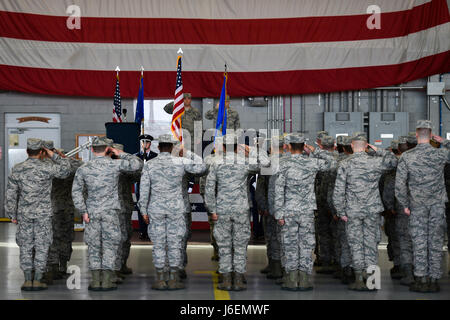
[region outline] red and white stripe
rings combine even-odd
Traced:
[[[110,89],[113,85],[110,75],[118,64],[121,68],[121,96],[134,97],[136,93],[135,83],[139,80],[141,64],[145,69],[146,97],[171,97],[173,93],[173,64],[180,46],[183,50],[183,78],[185,87],[193,96],[217,97],[222,84],[223,67],[226,63],[231,74],[228,89],[230,96],[245,96],[295,94],[364,89],[401,83],[439,73],[450,71],[450,15],[446,0],[379,0],[375,2],[381,9],[381,30],[366,28],[368,6],[374,4],[372,0],[282,0],[278,1],[264,0],[133,0],[78,0],[77,4],[81,10],[81,30],[69,30],[66,26],[68,15],[65,10],[73,1],[51,0],[42,1],[24,0],[3,0],[0,4],[0,89],[35,93],[110,97]]]

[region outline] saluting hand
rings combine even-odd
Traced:
[[[443,138],[437,135],[432,135],[432,139],[439,143],[441,143],[445,140]]]
[[[52,157],[54,153],[53,151],[44,147],[43,149],[44,149],[49,157]]]

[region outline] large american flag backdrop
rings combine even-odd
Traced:
[[[401,83],[439,73],[450,71],[450,21],[447,0],[376,0],[277,0],[76,0],[19,0],[1,0],[0,8],[0,89],[42,94],[111,97],[111,90],[114,86],[112,73],[118,65],[121,69],[121,97],[135,97],[140,74],[140,65],[145,66],[145,97],[173,97],[174,64],[178,48],[183,48],[183,80],[186,91],[197,97],[217,97],[222,84],[223,67],[226,62],[230,74],[228,88],[230,96],[251,96],[297,94],[364,89]],[[381,29],[369,29],[367,8],[375,3],[381,10]],[[80,29],[71,29],[66,26],[71,18],[67,9],[73,3],[80,8]]]

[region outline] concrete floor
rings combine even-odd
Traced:
[[[450,279],[446,270],[440,283],[442,292],[435,294],[421,294],[410,292],[407,287],[400,285],[398,281],[392,281],[388,273],[392,265],[388,260],[385,245],[380,245],[379,256],[379,265],[381,269],[381,289],[375,292],[350,292],[344,284],[328,275],[314,274],[314,290],[307,292],[288,292],[283,290],[271,280],[267,279],[258,271],[266,265],[266,250],[264,245],[249,245],[248,254],[248,269],[247,273],[248,289],[242,292],[230,292],[215,290],[217,279],[215,272],[217,264],[211,261],[212,246],[198,242],[192,242],[188,247],[189,264],[187,268],[188,278],[185,282],[187,289],[177,291],[159,291],[151,290],[151,285],[154,279],[154,269],[152,263],[152,249],[150,244],[133,244],[128,264],[133,270],[133,274],[127,277],[117,291],[107,292],[94,292],[88,291],[89,275],[87,267],[87,248],[83,242],[74,242],[73,246],[74,250],[69,265],[78,265],[81,270],[81,289],[68,290],[65,280],[58,280],[45,291],[39,292],[21,292],[20,287],[23,282],[23,274],[19,267],[19,250],[15,242],[15,234],[16,226],[9,223],[0,223],[0,300],[32,299],[73,300],[107,300],[111,299],[130,300],[229,300],[312,300],[316,299],[347,300],[436,300],[450,299]],[[448,254],[444,252],[443,269],[448,270],[449,262]]]

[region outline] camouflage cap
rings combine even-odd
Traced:
[[[184,93],[183,96],[183,98],[192,98],[192,97],[191,93]]]
[[[158,142],[161,143],[165,143],[176,144],[178,140],[176,140],[172,134],[163,134],[158,137]]]
[[[397,140],[391,140],[390,148],[394,150],[398,149],[398,147],[399,141]]]
[[[65,149],[61,148],[56,148],[57,151],[61,153],[65,153]]]
[[[355,132],[352,136],[351,140],[354,141],[363,141],[367,142],[367,136],[365,132]]]
[[[432,122],[429,120],[418,120],[417,122],[416,129],[433,129]]]
[[[350,138],[352,137],[344,136],[343,143],[344,146],[351,146],[352,139]]]
[[[325,147],[330,148],[328,147],[333,147],[335,143],[335,141],[333,137],[326,135],[321,138],[321,144]]]
[[[398,139],[398,144],[406,144],[407,142],[408,136],[399,136]]]
[[[170,101],[172,102],[167,103],[164,108],[166,107],[173,108],[174,102],[175,101]]]
[[[46,141],[43,141],[43,147],[51,150],[54,149],[54,142],[50,140]]]
[[[105,139],[108,144],[109,147],[112,147],[114,143],[113,139],[105,138],[107,139]]]
[[[101,137],[95,136],[92,142],[92,146],[95,147],[104,146],[108,146],[112,145],[111,140],[105,137]]]
[[[32,138],[28,138],[27,141],[27,149],[32,150],[38,150],[42,149],[43,145],[43,141],[40,139]]]
[[[112,146],[112,148],[117,149],[122,151],[124,150],[124,146],[123,144],[113,143]]]
[[[327,136],[330,134],[326,131],[321,131],[317,132],[317,139],[321,139],[325,136]]]
[[[409,132],[407,138],[407,142],[411,144],[417,144],[418,142],[416,137],[416,133],[414,132]]]
[[[305,138],[303,134],[299,133],[292,133],[287,136],[286,135],[285,144],[298,143],[305,143]]]

